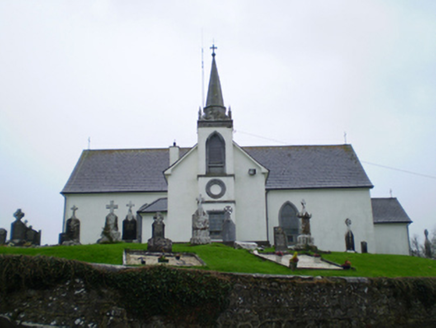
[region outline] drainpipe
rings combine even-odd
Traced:
[[[269,244],[269,226],[268,209],[268,192],[270,191],[266,190],[265,195],[265,201],[266,217],[266,239]]]

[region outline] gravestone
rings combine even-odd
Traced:
[[[367,243],[366,241],[362,241],[361,244],[361,252],[364,253],[368,253],[367,247]]]
[[[110,212],[106,217],[105,225],[101,234],[101,238],[96,242],[99,243],[104,243],[121,241],[121,233],[119,232],[118,225],[118,217],[114,214],[114,209],[118,209],[118,205],[114,205],[114,201],[111,201],[109,205],[106,205],[106,208],[110,210]]]
[[[225,216],[223,224],[223,233],[222,231],[223,242],[234,242],[236,239],[236,228],[234,223],[232,219],[231,220],[231,215],[233,211],[232,207],[228,206],[227,205],[224,209],[225,213]]]
[[[123,232],[122,239],[125,241],[131,242],[135,240],[137,240],[137,222],[132,212],[132,207],[135,206],[131,201],[125,206],[129,207],[128,213],[124,221],[123,222]]]
[[[159,212],[153,217],[154,221],[152,225],[152,237],[148,241],[148,245],[147,250],[151,252],[172,252],[172,240],[165,238],[165,225],[163,222],[163,215]]]
[[[276,227],[274,227],[274,247],[276,251],[286,251],[288,250],[287,237],[285,232],[282,227],[278,226]]]
[[[41,231],[38,232],[31,227],[30,225],[26,232],[26,237],[25,239],[26,243],[29,243],[33,245],[40,245],[40,243]]]
[[[432,258],[432,254],[431,243],[428,238],[428,230],[426,229],[424,230],[425,240],[424,244],[425,256],[428,258]]]
[[[4,245],[6,242],[7,232],[8,231],[2,228],[0,228],[0,245]]]
[[[196,212],[192,216],[192,237],[190,241],[191,245],[195,245],[210,244],[211,242],[209,227],[209,221],[207,213],[203,209],[202,203],[204,200],[200,194],[196,201],[198,206]]]
[[[18,210],[14,213],[14,217],[17,219],[11,225],[11,236],[10,240],[13,244],[17,245],[21,245],[25,243],[26,237],[27,228],[26,224],[21,221],[21,220],[25,215],[26,214],[21,211],[21,209],[16,209]]]
[[[61,233],[59,237],[59,244],[62,245],[80,245],[80,221],[76,216],[76,212],[78,209],[74,204],[71,209],[73,212],[71,218],[68,219],[66,223],[66,229],[65,233]]]
[[[302,211],[297,213],[297,217],[301,219],[301,232],[299,236],[298,234],[297,240],[296,249],[304,249],[308,247],[314,248],[314,239],[311,235],[310,220],[312,216],[311,214],[307,212],[306,207],[306,203],[304,199],[301,201],[302,207]]]
[[[354,236],[351,230],[351,221],[348,217],[345,221],[345,223],[347,227],[347,232],[345,235],[346,251],[355,252],[354,237]]]

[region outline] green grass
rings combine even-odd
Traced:
[[[272,274],[293,275],[320,276],[343,276],[366,277],[389,277],[436,276],[436,261],[415,257],[396,255],[362,254],[335,252],[328,254],[323,254],[323,258],[341,265],[347,258],[356,270],[298,270],[293,272],[281,265],[256,257],[245,250],[228,247],[222,244],[215,243],[210,245],[192,246],[188,244],[173,244],[173,252],[183,252],[196,253],[207,265],[200,269],[227,272]],[[115,244],[99,245],[57,246],[33,248],[0,247],[0,254],[17,254],[50,256],[95,263],[122,264],[122,253],[125,248],[147,250],[147,244],[133,244],[119,243]]]

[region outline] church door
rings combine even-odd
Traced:
[[[297,238],[299,233],[299,220],[297,216],[297,210],[295,206],[290,202],[286,202],[280,209],[279,218],[279,224],[283,229],[287,236],[288,245],[293,245],[297,242]]]
[[[209,217],[210,235],[211,239],[214,240],[221,240],[222,238],[222,234],[224,218],[224,212],[222,211],[212,211],[208,212]]]

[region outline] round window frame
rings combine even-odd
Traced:
[[[219,179],[211,179],[206,185],[206,192],[208,196],[214,199],[218,199],[222,197],[225,193],[226,191],[226,187],[223,181]],[[221,189],[220,193],[214,194],[211,189],[214,185],[218,185]]]

